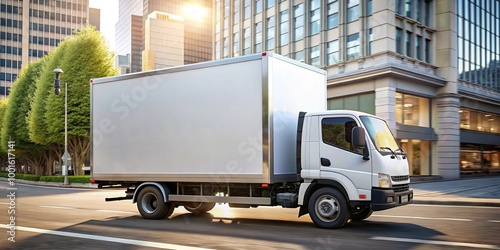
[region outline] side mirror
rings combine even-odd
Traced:
[[[369,160],[369,153],[366,142],[365,132],[364,128],[360,127],[355,127],[352,129],[352,133],[351,144],[354,148],[362,148],[363,150],[363,160]]]
[[[365,132],[364,128],[360,127],[355,127],[353,128],[352,129],[352,133],[351,144],[356,148],[364,148],[366,147],[366,143]]]

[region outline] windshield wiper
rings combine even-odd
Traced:
[[[400,151],[403,156],[403,159],[406,159],[407,156],[405,152],[400,148],[399,148],[394,151],[395,153],[399,151]]]
[[[387,147],[380,147],[380,149],[385,150],[389,150],[392,154],[391,158],[393,159],[396,158],[396,154],[391,148]]]

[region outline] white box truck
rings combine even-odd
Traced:
[[[409,170],[405,153],[398,146],[386,123],[381,119],[369,114],[346,110],[326,111],[326,74],[323,70],[271,53],[253,55],[93,80],[91,87],[91,180],[102,188],[120,186],[126,188],[125,197],[106,198],[107,201],[129,199],[136,203],[140,214],[147,219],[161,219],[171,215],[175,207],[182,206],[194,213],[203,213],[212,209],[216,203],[227,203],[233,207],[281,206],[287,208],[299,208],[299,216],[309,213],[313,223],[322,228],[340,228],[350,220],[364,220],[374,211],[392,208],[412,202],[413,193],[409,186]]]

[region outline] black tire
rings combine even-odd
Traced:
[[[365,208],[360,211],[355,212],[351,212],[351,214],[350,219],[354,221],[362,221],[370,217],[373,212],[372,208],[370,207],[366,208]]]
[[[350,211],[348,208],[346,200],[342,193],[336,189],[330,188],[321,188],[314,192],[309,201],[308,208],[310,216],[315,225],[321,228],[332,229],[340,228],[344,226],[347,222],[350,216]]]
[[[147,186],[142,189],[139,193],[137,201],[137,206],[139,211],[143,218],[156,220],[165,218],[169,216],[173,213],[175,206],[171,203],[165,201],[162,193],[157,187],[151,186]]]
[[[213,209],[215,205],[215,202],[189,202],[183,204],[184,208],[190,212],[197,215],[205,213]]]

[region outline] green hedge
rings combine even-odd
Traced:
[[[90,183],[90,176],[68,176],[68,179],[69,183]],[[41,178],[40,176],[40,181],[49,182],[64,182],[64,176],[42,176]]]
[[[15,179],[19,179],[33,181],[39,181],[41,176],[32,174],[15,174]],[[8,172],[1,172],[0,175],[0,177],[8,178]]]
[[[54,182],[64,182],[64,176],[42,176],[30,174],[15,174],[15,179],[33,181]],[[68,179],[69,183],[90,183],[90,176],[86,175],[87,176],[68,176]],[[0,177],[8,178],[8,172],[0,172]]]

